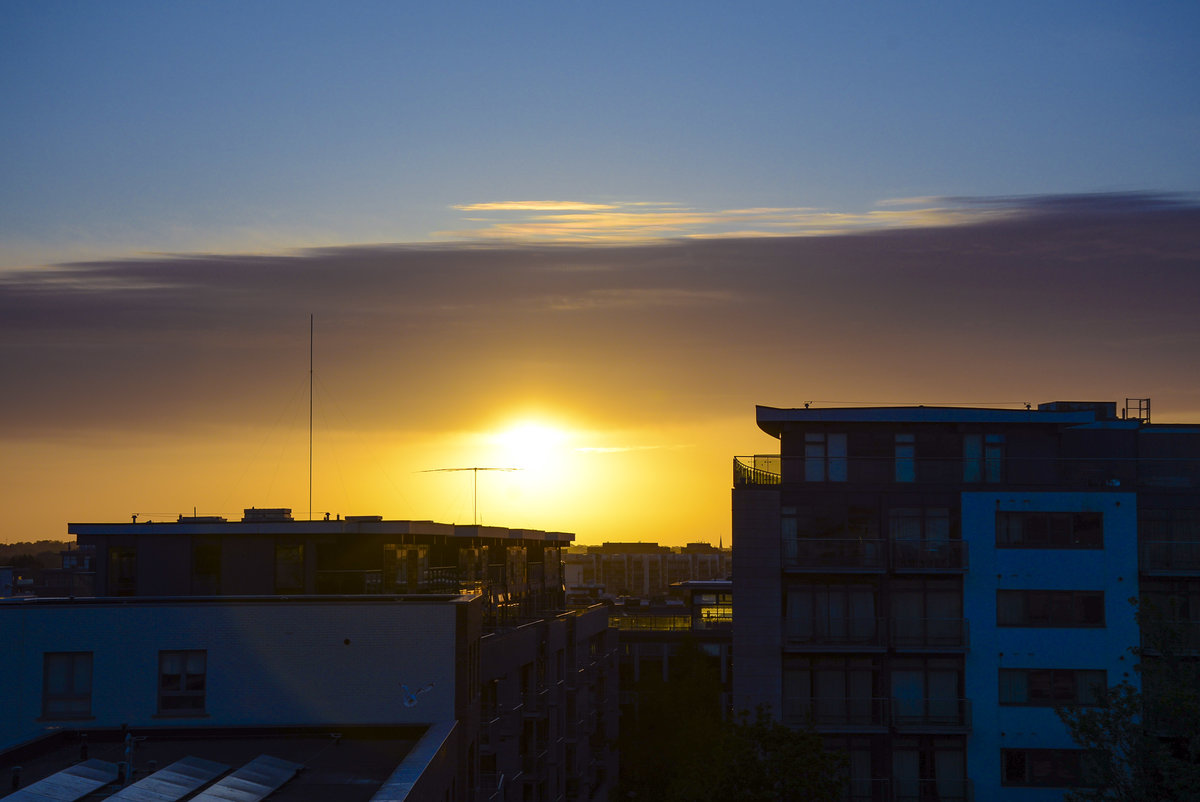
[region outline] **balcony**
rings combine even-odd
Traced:
[[[820,539],[798,538],[785,540],[783,544],[783,565],[786,570],[801,572],[818,572],[883,573],[886,569],[884,541],[877,539]]]
[[[956,618],[898,618],[891,621],[890,644],[898,651],[965,651],[969,645],[969,623],[966,619]]]
[[[970,712],[970,700],[958,698],[939,699],[917,698],[895,698],[891,700],[892,724],[898,732],[913,733],[960,733],[969,731],[971,719]]]
[[[779,455],[756,455],[754,456],[734,456],[733,461],[734,487],[777,486],[781,483],[781,459]]]
[[[795,651],[881,651],[885,649],[887,628],[885,619],[871,618],[836,618],[815,620],[803,619],[788,619],[785,628],[785,648]]]
[[[810,724],[820,732],[885,732],[888,724],[887,708],[889,699],[883,698],[804,698],[784,698],[783,723],[793,726]]]
[[[967,779],[909,779],[897,778],[892,781],[892,794],[889,802],[929,802],[933,800],[940,802],[972,802],[973,798],[971,781]]]
[[[899,539],[891,541],[891,559],[892,569],[898,573],[959,573],[967,570],[968,543],[962,540]]]
[[[1200,575],[1200,541],[1150,541],[1139,544],[1141,572],[1145,574],[1195,576]]]

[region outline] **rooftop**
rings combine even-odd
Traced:
[[[403,762],[424,732],[425,727],[343,728],[322,729],[215,729],[133,730],[132,783],[143,779],[153,772],[190,756],[229,767],[214,780],[247,764],[263,754],[304,767],[269,798],[274,802],[313,802],[336,799],[342,802],[368,802]],[[8,787],[14,766],[21,766],[20,783],[22,788],[81,762],[81,748],[86,742],[87,758],[115,764],[126,760],[126,744],[120,730],[100,730],[85,734],[68,730],[0,756],[0,774]],[[107,800],[121,788],[113,783],[86,798]]]

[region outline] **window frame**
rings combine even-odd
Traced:
[[[1093,787],[1097,784],[1089,775],[1086,764],[1087,750],[1081,749],[1001,748],[1000,753],[1001,787],[1033,787],[1052,788]],[[1053,776],[1044,780],[1034,775],[1035,759],[1049,761]],[[1017,780],[1012,779],[1019,760],[1022,778]]]
[[[1106,707],[1106,697],[1102,693],[1091,700],[1081,698],[1081,688],[1088,687],[1102,692],[1107,690],[1107,669],[1029,668],[1000,668],[998,672],[998,697],[1000,706],[1031,707]],[[1031,692],[1035,678],[1043,685],[1050,689],[1050,695],[1036,698]],[[1018,684],[1024,685],[1024,699],[1014,701],[1011,689]],[[1057,689],[1068,686],[1072,689],[1069,697],[1055,695]],[[1094,675],[1089,685],[1087,675]]]
[[[995,525],[996,549],[1055,549],[1104,550],[1104,517],[1102,512],[1086,511],[997,511]],[[1095,524],[1098,535],[1094,540],[1089,524]],[[1080,537],[1089,537],[1085,541]]]
[[[894,434],[894,463],[893,480],[897,483],[915,483],[917,479],[916,434],[909,432]]]
[[[1106,628],[1105,592],[1100,590],[997,589],[996,594],[996,627],[1045,628]],[[1099,600],[1099,620],[1092,620],[1089,615],[1089,603]],[[1006,612],[1018,603],[1020,616],[1015,618]],[[1004,599],[1020,600],[1005,604]],[[1061,615],[1064,610],[1069,612],[1066,616]]]
[[[157,693],[157,714],[161,716],[178,717],[207,716],[207,682],[208,670],[207,650],[201,649],[159,650]],[[175,657],[181,661],[178,672],[167,673],[167,661]],[[178,706],[163,703],[176,700],[198,700],[199,704],[187,704]],[[203,661],[199,671],[192,670],[193,660],[197,657]],[[179,677],[175,687],[167,687],[167,677]]]
[[[970,484],[994,484],[1003,482],[1005,478],[1006,444],[1005,435],[1000,433],[965,433],[963,437],[963,482]]]
[[[805,483],[822,482],[844,483],[848,481],[847,435],[843,433],[806,432],[804,436],[803,469]]]
[[[70,652],[43,652],[42,698],[42,719],[63,720],[89,719],[93,717],[91,709],[93,684],[94,654],[89,651],[74,651]],[[52,664],[57,662],[65,663],[66,669],[62,690],[51,690]],[[76,687],[80,668],[86,664],[86,692]],[[66,709],[50,709],[64,703]]]

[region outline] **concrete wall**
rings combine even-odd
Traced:
[[[733,652],[736,663],[733,691],[734,711],[753,710],[760,705],[767,705],[777,718],[782,712],[782,647],[780,494],[778,490],[738,488],[732,492],[732,536],[733,556],[736,567],[736,603],[733,619]]]

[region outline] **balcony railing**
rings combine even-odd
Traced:
[[[759,456],[735,456],[733,461],[734,487],[764,486],[779,485],[781,480],[781,459],[779,455],[761,455]]]
[[[958,650],[967,648],[969,644],[969,623],[966,619],[956,618],[896,618],[891,621],[891,644],[895,649],[920,651],[935,650]]]
[[[972,802],[973,797],[971,783],[968,779],[897,779],[892,780],[892,795],[889,802],[966,802]]]
[[[913,731],[960,732],[970,728],[970,700],[958,698],[933,699],[925,698],[914,699],[902,698],[893,698],[890,705],[893,726],[898,730]]]
[[[892,569],[898,572],[961,572],[967,569],[968,543],[961,540],[897,539],[891,541],[890,548]]]
[[[1152,541],[1140,543],[1141,570],[1146,573],[1193,575],[1200,574],[1200,541]]]
[[[789,647],[804,649],[835,650],[856,650],[886,647],[886,619],[866,617],[860,618],[800,619],[787,619],[785,633],[785,644]]]
[[[816,698],[805,697],[784,699],[784,722],[790,725],[801,725],[810,724],[820,730],[875,730],[886,728],[888,721],[887,712],[888,698]]]
[[[820,572],[833,570],[857,572],[884,572],[886,567],[885,554],[885,541],[877,539],[820,539],[799,538],[785,540],[783,544],[783,562],[785,569]]]

